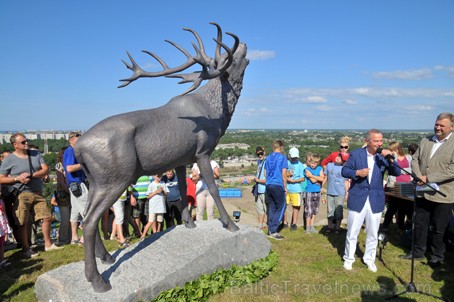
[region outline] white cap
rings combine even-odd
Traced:
[[[289,151],[289,156],[292,158],[299,158],[299,151],[296,147],[292,147]]]

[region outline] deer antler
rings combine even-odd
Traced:
[[[232,63],[233,59],[233,54],[239,46],[239,38],[234,34],[225,32],[235,40],[232,50],[222,42],[222,29],[217,23],[209,23],[217,27],[217,38],[213,40],[217,43],[214,60],[206,54],[203,42],[197,32],[186,27],[182,29],[192,33],[197,40],[198,46],[192,43],[192,45],[197,55],[194,57],[181,46],[169,40],[165,40],[183,53],[187,57],[187,61],[181,65],[176,67],[170,68],[160,57],[153,53],[145,50],[142,51],[157,60],[164,70],[156,72],[149,72],[145,71],[139,66],[127,51],[127,54],[132,64],[122,61],[128,69],[133,70],[133,75],[126,79],[119,80],[126,83],[121,84],[118,88],[124,87],[141,77],[156,77],[163,76],[171,78],[182,78],[179,84],[193,82],[193,85],[185,92],[182,95],[186,94],[198,88],[203,80],[207,80],[215,78],[223,74]],[[178,74],[176,73],[183,71],[197,63],[202,66],[202,71],[192,73]],[[227,52],[221,55],[221,47]]]

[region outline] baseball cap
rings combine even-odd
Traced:
[[[296,147],[292,147],[289,151],[289,156],[292,158],[299,158],[299,151]]]
[[[75,131],[71,132],[70,131],[69,136],[68,140],[69,140],[74,137],[79,137],[82,135],[78,132],[73,132]]]

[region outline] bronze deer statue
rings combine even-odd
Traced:
[[[185,166],[196,161],[219,210],[224,227],[231,231],[238,230],[223,206],[210,166],[210,156],[229,125],[241,92],[244,73],[249,61],[246,58],[247,48],[245,44],[240,42],[238,37],[231,33],[226,33],[234,39],[234,46],[230,48],[222,42],[222,30],[218,24],[212,23],[217,29],[216,47],[214,59],[207,56],[200,36],[192,29],[184,29],[194,35],[199,45],[192,43],[197,55],[193,56],[180,46],[170,41],[166,41],[178,49],[187,57],[187,61],[180,66],[171,68],[159,57],[151,52],[145,51],[159,62],[164,70],[156,72],[147,72],[138,66],[128,52],[131,63],[122,62],[134,73],[130,78],[121,80],[125,83],[118,87],[123,87],[142,77],[175,77],[183,79],[180,83],[194,82],[192,86],[184,93],[171,99],[166,105],[158,108],[136,111],[112,116],[100,122],[88,130],[78,141],[75,146],[75,154],[89,181],[89,197],[84,217],[85,274],[96,293],[111,290],[111,285],[102,278],[96,266],[95,256],[107,263],[114,263],[115,259],[108,253],[102,242],[98,228],[98,224],[102,214],[107,211],[127,187],[142,175],[154,175],[175,168],[179,182],[179,188],[183,201],[187,204],[186,197]],[[186,208],[182,215],[186,226],[192,229],[195,225]],[[202,68],[201,72],[177,74],[198,63]],[[197,90],[203,80],[210,80]]]

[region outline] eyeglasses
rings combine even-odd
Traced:
[[[257,157],[263,156],[265,154],[263,153],[257,153],[257,155],[256,153]]]
[[[347,149],[350,147],[348,146],[340,146],[341,149]]]
[[[23,145],[27,144],[28,143],[30,142],[28,140],[24,140],[20,142],[17,142]]]

